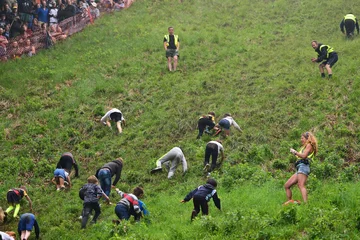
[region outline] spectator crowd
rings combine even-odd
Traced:
[[[38,49],[47,48],[59,41],[66,39],[69,35],[82,29],[89,23],[100,16],[100,9],[108,12],[120,10],[131,5],[131,0],[0,0],[0,60],[4,61],[35,55]],[[72,29],[74,25],[80,26],[80,29]]]

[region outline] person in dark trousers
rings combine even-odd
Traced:
[[[10,189],[7,193],[7,200],[9,205],[10,205],[6,210],[5,212],[7,216],[15,207],[14,215],[13,216],[14,218],[18,218],[18,214],[20,209],[20,201],[25,197],[29,203],[30,207],[30,211],[33,211],[32,206],[32,202],[30,198],[27,193],[27,190],[25,186],[21,186],[20,188],[14,188]]]
[[[312,47],[318,55],[318,57],[316,58],[312,58],[311,61],[314,62],[322,62],[319,66],[320,73],[322,78],[326,78],[325,77],[324,69],[325,67],[328,73],[328,77],[331,78],[332,76],[332,71],[331,67],[338,61],[338,56],[334,49],[328,45],[325,45],[314,40],[311,43]]]
[[[204,115],[199,118],[198,123],[198,129],[199,133],[198,134],[197,139],[200,139],[204,132],[204,131],[208,131],[214,128],[215,126],[215,114],[214,112],[210,112],[206,115]]]
[[[164,44],[164,48],[166,52],[166,55],[168,66],[169,71],[176,71],[177,67],[179,54],[180,42],[178,35],[174,35],[174,29],[173,27],[169,27],[168,29],[168,33],[170,34],[164,35],[164,41],[163,39]],[[172,65],[172,61],[173,59],[173,63]]]
[[[86,228],[86,225],[91,211],[94,210],[95,212],[94,216],[91,222],[92,224],[96,224],[97,219],[101,213],[99,202],[99,198],[102,196],[108,201],[106,202],[110,202],[110,201],[109,197],[105,194],[98,184],[98,179],[94,176],[90,176],[87,180],[88,183],[83,186],[80,190],[81,193],[83,190],[84,196],[84,200],[82,213],[82,217],[81,228]]]
[[[36,239],[39,239],[40,231],[39,226],[35,217],[34,214],[30,213],[26,213],[21,215],[18,225],[18,233],[20,237],[21,240],[27,240],[30,236],[32,229],[35,228]]]
[[[204,171],[205,169],[208,173],[209,172],[213,171],[216,167],[218,156],[221,152],[221,163],[225,158],[223,145],[222,147],[222,142],[221,140],[217,140],[215,141],[211,141],[207,143],[205,150]],[[210,156],[212,158],[211,167],[209,164]]]
[[[104,165],[99,169],[97,171],[95,175],[99,180],[102,190],[104,191],[107,196],[109,196],[111,191],[111,187],[115,187],[121,176],[121,173],[123,165],[123,159],[121,158],[116,159],[116,160],[109,162]],[[112,184],[111,182],[112,178],[115,174],[116,176],[114,180]]]
[[[141,213],[141,209],[139,203],[139,198],[143,197],[144,193],[143,189],[140,187],[135,187],[132,194],[125,193],[123,192],[118,189],[116,189],[117,193],[120,195],[121,199],[117,204],[115,208],[115,212],[119,219],[121,220],[129,220],[130,216],[134,215],[136,221],[140,221]],[[120,221],[118,220],[113,221],[116,223],[120,223]]]
[[[220,200],[218,197],[216,189],[217,185],[217,183],[215,179],[211,179],[208,179],[205,185],[202,185],[197,188],[189,193],[181,202],[184,203],[189,201],[193,199],[194,208],[191,215],[191,221],[197,216],[201,208],[202,214],[203,215],[208,215],[209,212],[208,207],[208,203],[212,197],[216,207],[221,211],[221,207]]]
[[[63,169],[64,169],[68,172],[71,173],[72,167],[74,167],[75,171],[75,177],[79,177],[79,171],[78,166],[73,156],[70,152],[67,152],[63,153],[58,163],[57,164],[56,168]]]
[[[357,18],[352,14],[350,13],[346,15],[345,15],[340,24],[340,28],[341,32],[347,36],[349,38],[353,37],[355,32],[355,27],[357,31],[357,34],[359,34],[359,26]],[[344,29],[345,27],[345,31]]]

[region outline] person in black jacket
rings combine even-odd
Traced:
[[[115,160],[105,164],[99,169],[97,171],[95,175],[98,179],[100,183],[100,185],[102,189],[108,197],[110,195],[111,187],[115,187],[120,178],[123,164],[123,158],[119,158]],[[115,175],[116,175],[115,179],[112,184],[111,182],[111,178]]]
[[[69,173],[71,173],[72,168],[74,165],[75,173],[75,177],[79,177],[79,173],[78,166],[73,156],[70,152],[67,152],[63,153],[58,163],[57,164],[56,168],[59,169],[64,169]]]
[[[321,72],[321,77],[325,78],[324,67],[325,67],[328,73],[328,77],[331,78],[332,76],[332,71],[331,67],[338,61],[338,56],[334,49],[328,45],[325,45],[314,40],[314,41],[310,42],[313,48],[318,55],[318,57],[316,58],[312,58],[311,61],[314,62],[322,62],[319,66],[320,74]]]
[[[190,201],[192,197],[193,199],[194,209],[192,212],[191,216],[191,220],[192,220],[197,216],[200,211],[200,207],[203,215],[208,215],[209,210],[208,209],[208,203],[212,197],[216,207],[220,210],[221,210],[221,208],[220,199],[219,199],[216,191],[217,183],[215,179],[208,179],[205,185],[202,185],[197,188],[189,193],[181,202],[184,203]]]
[[[359,34],[359,26],[357,18],[352,14],[350,13],[346,15],[345,15],[340,24],[340,28],[341,32],[347,36],[349,38],[353,37],[355,32],[355,27],[357,31],[357,34]],[[345,32],[344,30],[345,27]]]

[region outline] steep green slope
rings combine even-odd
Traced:
[[[344,14],[351,12],[357,14],[360,10],[355,1],[334,1],[322,3],[311,1],[182,1],[138,1],[125,11],[104,16],[93,25],[50,50],[40,52],[36,57],[3,63],[0,68],[0,125],[3,130],[0,136],[1,199],[0,206],[6,207],[6,191],[10,188],[26,182],[42,231],[42,239],[107,239],[118,236],[133,239],[218,239],[226,237],[233,239],[331,239],[358,238],[358,205],[359,115],[359,73],[357,62],[358,38],[348,41],[342,36],[338,26]],[[78,189],[97,168],[119,156],[125,161],[120,188],[127,191],[138,185],[144,186],[145,200],[151,213],[151,222],[114,227],[110,221],[115,218],[114,206],[103,206],[99,223],[79,232],[82,204],[78,196]],[[211,110],[215,111],[218,117],[227,112],[231,113],[244,130],[242,134],[235,131],[224,142],[227,159],[221,170],[212,174],[219,182],[218,191],[223,203],[223,211],[219,214],[211,202],[210,216],[189,224],[192,202],[182,206],[179,202],[190,190],[206,181],[201,172],[205,145],[211,138],[207,136],[196,142],[196,121],[200,115]],[[300,134],[305,131],[313,131],[319,140],[319,153],[308,181],[309,205],[282,207],[285,197],[282,185],[293,172],[292,163],[295,159],[289,152],[290,147],[299,148]],[[81,167],[81,178],[73,180],[74,188],[69,192],[58,193],[49,182],[61,153],[71,150]],[[179,169],[174,178],[168,182],[165,173],[151,176],[148,171],[155,166],[155,160],[174,146],[182,146],[189,164],[189,173],[182,177]],[[331,80],[320,78],[317,65],[309,60],[316,55],[309,42],[314,39],[333,46],[339,55],[339,61],[333,69],[334,75]],[[167,71],[162,42],[168,26],[173,26],[181,41],[179,72],[171,73]],[[120,136],[98,123],[107,106],[117,107],[123,112],[128,124]],[[16,220],[11,221],[0,229],[16,228]],[[294,188],[295,198],[301,198],[298,190]],[[25,202],[20,212],[28,210]],[[112,195],[113,203],[119,199]]]

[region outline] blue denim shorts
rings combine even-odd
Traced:
[[[308,164],[300,163],[297,167],[297,174],[301,173],[302,174],[306,175],[307,177],[310,173],[310,165]]]
[[[228,130],[230,129],[230,122],[229,121],[225,119],[221,119],[219,122],[219,125],[225,129]]]

